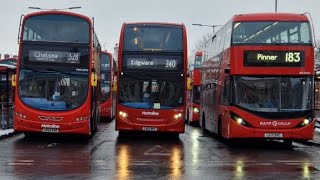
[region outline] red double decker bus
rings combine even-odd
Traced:
[[[191,78],[193,87],[192,88],[188,93],[187,98],[188,96],[187,105],[187,110],[186,121],[191,125],[196,125],[199,123],[200,113],[200,92],[201,78],[201,74],[200,70],[202,61],[202,57],[203,55],[201,51],[199,51],[195,53],[193,66],[191,67],[190,67],[188,75]]]
[[[118,63],[117,93],[116,120],[116,129],[120,134],[125,131],[147,131],[170,132],[176,135],[185,131],[184,119],[186,104],[187,74],[187,42],[186,29],[183,24],[155,23],[124,23],[122,27],[119,44]]]
[[[100,120],[110,121],[114,118],[115,114],[115,95],[111,88],[115,79],[116,66],[116,64],[113,58],[111,53],[104,51],[103,50],[101,57],[101,86],[100,107]]]
[[[283,140],[285,144],[291,145],[293,140],[309,140],[313,138],[314,128],[313,86],[314,64],[314,42],[310,23],[306,15],[302,14],[274,13],[262,13],[260,14],[246,14],[236,15],[213,36],[207,43],[204,52],[204,62],[202,66],[201,111],[201,125],[204,130],[208,130],[226,138],[247,138],[278,139]]]
[[[75,13],[60,11],[42,11],[23,16],[19,41],[19,52],[17,66],[17,73],[12,83],[16,85],[15,96],[15,106],[14,127],[15,131],[23,132],[27,135],[32,135],[37,132],[56,133],[71,133],[89,135],[93,133],[96,129],[99,118],[99,101],[98,97],[100,91],[98,78],[100,71],[100,64],[101,48],[98,40],[94,32],[93,21],[88,17]]]

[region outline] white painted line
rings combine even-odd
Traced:
[[[171,154],[171,152],[167,149],[159,145],[157,145],[153,146],[153,147],[149,149],[144,152],[144,155],[155,155],[166,156],[170,156]]]
[[[9,163],[6,165],[13,166],[30,166],[34,164],[32,163]]]

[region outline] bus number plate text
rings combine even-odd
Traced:
[[[158,129],[154,127],[142,127],[142,130],[145,131],[157,131]]]
[[[265,133],[264,136],[266,138],[282,138],[283,136],[283,134],[281,133]]]
[[[59,133],[59,129],[53,128],[44,128],[43,127],[42,132],[51,133]]]

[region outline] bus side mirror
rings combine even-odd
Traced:
[[[16,74],[12,74],[11,83],[12,87],[15,87],[16,85]]]
[[[116,92],[117,90],[116,82],[114,81],[111,86],[111,91]]]
[[[192,90],[192,79],[188,77],[187,80],[187,90]]]
[[[91,74],[91,86],[96,87],[97,86],[98,78],[97,73],[93,72]]]

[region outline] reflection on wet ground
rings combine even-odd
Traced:
[[[0,141],[0,167],[0,174],[9,179],[60,179],[64,178],[73,179],[236,179],[240,180],[249,179],[320,179],[319,169],[320,165],[319,147],[308,146],[296,143],[292,148],[285,147],[282,143],[274,141],[225,141],[210,135],[203,135],[200,128],[186,126],[186,133],[181,135],[178,139],[171,136],[165,136],[161,134],[131,135],[120,139],[114,128],[114,122],[99,124],[99,130],[92,139],[86,140],[73,136],[49,136],[33,139],[28,139],[21,135]]]

